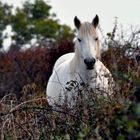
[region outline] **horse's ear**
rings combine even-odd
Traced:
[[[96,28],[97,27],[99,23],[99,19],[98,15],[96,15],[92,22],[92,25]]]
[[[81,25],[81,21],[76,17],[78,16],[75,16],[74,21],[74,25],[75,25],[77,29],[79,29]]]

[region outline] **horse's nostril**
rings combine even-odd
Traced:
[[[86,58],[88,59],[84,59],[84,63],[85,63],[88,69],[93,69],[93,67],[96,61],[94,58]]]

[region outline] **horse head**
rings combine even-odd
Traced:
[[[97,27],[99,23],[99,18],[97,14],[92,21],[91,23],[87,22],[81,23],[81,21],[76,17],[74,18],[74,22],[75,26],[77,29],[77,33],[76,48],[78,52],[79,53],[82,60],[88,70],[92,70],[93,69],[95,64],[98,57],[99,51],[100,51],[99,48],[99,42],[97,30]]]

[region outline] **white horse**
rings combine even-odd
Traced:
[[[91,91],[96,91],[97,89],[101,91],[105,91],[107,93],[111,95],[112,91],[110,87],[110,82],[113,81],[112,77],[109,71],[103,64],[99,59],[100,57],[100,42],[98,37],[97,28],[99,21],[99,19],[97,15],[96,15],[92,22],[92,23],[87,22],[81,23],[81,22],[76,16],[74,19],[74,23],[77,29],[77,35],[75,43],[75,52],[66,54],[60,57],[56,62],[53,69],[53,72],[48,82],[47,89],[47,96],[49,104],[52,105],[55,103],[60,103],[60,100],[64,102],[67,96],[67,102],[72,102],[73,94],[77,95],[76,90],[74,91],[75,88],[70,87],[70,89],[68,89],[68,83],[76,81],[80,85],[85,84],[89,86],[87,87],[93,90]]]

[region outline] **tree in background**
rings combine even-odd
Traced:
[[[0,49],[2,47],[2,43],[4,38],[3,33],[3,31],[9,23],[10,22],[10,18],[8,17],[11,17],[11,12],[12,6],[8,6],[7,4],[2,4],[0,1]]]
[[[4,14],[7,13],[11,13],[11,8],[10,6],[4,7],[6,6],[1,3],[0,6],[0,19],[2,23],[4,23],[2,27],[0,27],[1,31],[1,35],[7,24],[11,25],[14,32],[14,36],[13,34],[12,39],[13,40],[16,42],[16,46],[20,46],[20,47],[25,44],[31,44],[31,40],[34,39],[35,39],[38,44],[39,44],[45,41],[51,40],[55,41],[60,39],[73,36],[73,33],[70,27],[66,25],[61,25],[57,19],[55,14],[50,14],[51,6],[42,0],[35,0],[34,3],[27,1],[24,3],[22,8],[17,8],[14,15],[12,14]],[[1,41],[2,43],[2,39],[1,37]],[[7,20],[8,18],[8,22]],[[5,23],[6,21],[6,25]]]

